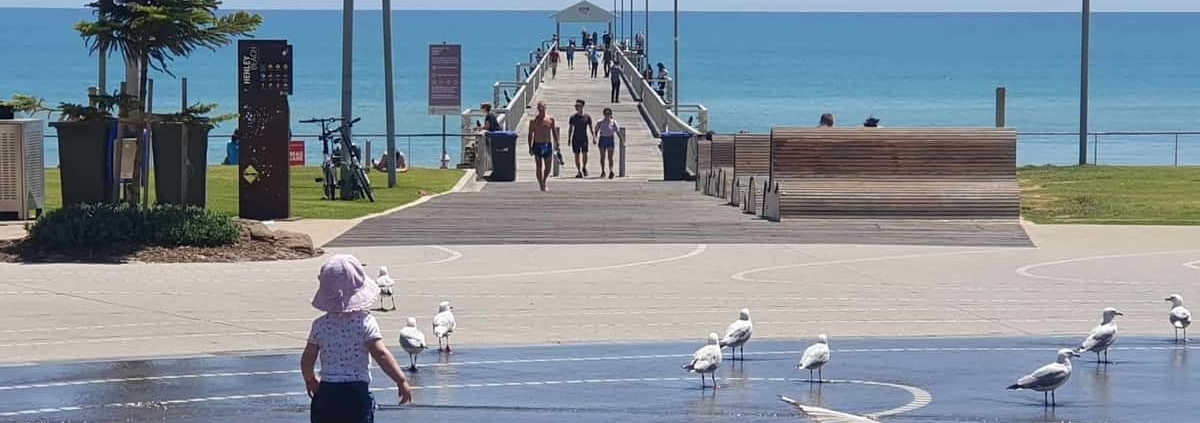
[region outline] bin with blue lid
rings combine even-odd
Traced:
[[[692,134],[687,132],[664,132],[660,135],[661,143],[663,178],[666,181],[682,181],[687,179],[687,165],[686,167],[688,146]]]
[[[495,131],[487,133],[488,147],[492,161],[492,172],[488,180],[495,182],[512,182],[516,180],[516,143],[518,136],[517,132],[511,131]]]

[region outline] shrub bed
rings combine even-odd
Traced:
[[[233,218],[203,209],[166,205],[143,209],[121,205],[98,204],[75,206],[50,211],[37,220],[29,230],[29,243],[38,248],[53,251],[90,250],[114,245],[133,246],[191,247],[212,247],[232,245],[240,239],[240,230]]]

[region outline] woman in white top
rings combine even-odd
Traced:
[[[615,139],[619,134],[620,128],[617,122],[613,118],[613,111],[610,107],[603,109],[603,120],[597,123],[594,128],[593,138],[598,145],[600,152],[600,160],[602,169],[601,178],[604,174],[605,164],[605,158],[607,157],[608,178],[612,180],[615,176],[614,172],[613,159],[615,148]]]

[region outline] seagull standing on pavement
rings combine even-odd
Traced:
[[[385,312],[397,310],[394,297],[393,289],[395,282],[390,276],[386,267],[384,266],[379,269],[379,275],[375,281],[380,290],[380,307],[377,311]],[[385,308],[383,302],[385,297],[390,299],[392,305],[391,309]]]
[[[1164,300],[1172,303],[1172,308],[1169,316],[1169,320],[1175,331],[1175,341],[1179,342],[1179,331],[1183,330],[1183,342],[1187,343],[1187,329],[1191,322],[1191,315],[1188,309],[1183,306],[1183,299],[1181,295],[1177,294],[1173,294]]]
[[[456,325],[455,318],[452,311],[453,309],[449,301],[444,301],[439,304],[438,312],[433,319],[433,332],[439,343],[439,351],[443,351],[449,353],[451,352],[449,337],[454,332]],[[443,350],[443,340],[446,342]]]
[[[1055,390],[1066,383],[1072,373],[1071,357],[1080,357],[1078,353],[1070,349],[1061,349],[1058,353],[1056,362],[1043,366],[1032,373],[1021,378],[1014,384],[1006,388],[1012,390],[1030,389],[1044,394],[1044,404],[1055,407],[1057,401],[1054,397]]]
[[[1076,351],[1081,354],[1085,352],[1093,352],[1097,354],[1097,363],[1103,363],[1108,364],[1108,350],[1115,341],[1118,330],[1114,320],[1116,316],[1123,316],[1123,314],[1114,308],[1110,307],[1103,310],[1103,319],[1100,325],[1094,328]],[[1101,361],[1101,352],[1105,358]]]
[[[817,343],[810,346],[805,350],[800,361],[797,366],[798,369],[810,371],[810,383],[815,369],[818,373],[817,383],[823,383],[821,371],[824,365],[830,361],[831,356],[831,352],[828,346],[827,336],[824,334],[819,334]]]
[[[693,360],[683,368],[701,376],[702,383],[702,387],[706,388],[705,374],[710,374],[714,385],[712,389],[717,389],[715,377],[715,372],[721,363],[722,359],[722,350],[719,345],[720,339],[715,332],[709,334],[707,344],[696,351],[693,356]]]
[[[753,328],[749,310],[744,308],[740,312],[739,319],[728,326],[724,337],[720,340],[719,344],[720,348],[731,347],[731,360],[737,360],[736,350],[740,348],[744,358],[744,346],[750,339],[752,334]]]
[[[417,320],[413,317],[409,317],[406,322],[406,326],[401,329],[399,341],[401,346],[410,356],[410,365],[409,370],[414,372],[418,371],[416,364],[416,357],[425,350],[427,346],[424,334],[417,328]]]

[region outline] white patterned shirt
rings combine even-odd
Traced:
[[[370,355],[366,344],[383,338],[375,317],[365,311],[351,313],[328,313],[314,320],[307,343],[319,346],[320,372],[320,379],[325,382],[337,383],[354,382],[371,382],[369,369]]]

